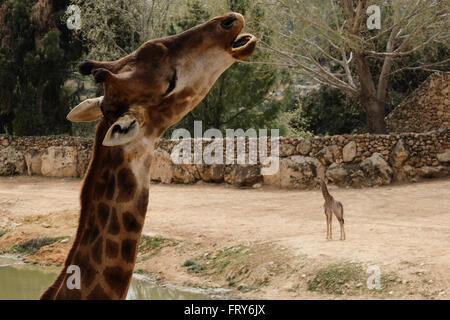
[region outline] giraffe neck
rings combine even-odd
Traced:
[[[92,159],[85,177],[81,193],[81,211],[78,228],[74,242],[61,273],[54,283],[43,295],[40,299],[125,299],[131,279],[135,263],[138,245],[142,231],[148,203],[149,188],[151,152],[127,152],[121,147],[104,147],[101,143],[108,127],[102,120],[97,127]],[[67,272],[68,266],[79,266],[81,273],[81,289],[69,289],[66,282],[73,274]]]
[[[329,192],[325,183],[323,182],[321,182],[321,188],[324,199],[326,202],[330,202],[332,199],[332,197]]]

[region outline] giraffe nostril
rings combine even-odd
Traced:
[[[221,23],[221,25],[224,29],[228,30],[232,27],[234,23],[237,19],[237,18],[233,16],[233,17],[228,18]]]

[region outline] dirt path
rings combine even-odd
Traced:
[[[166,280],[204,286],[223,286],[230,277],[208,272],[204,274],[188,272],[181,264],[187,259],[232,246],[254,246],[272,245],[282,251],[272,257],[278,266],[278,271],[271,272],[268,266],[263,271],[268,273],[269,280],[258,288],[242,295],[250,297],[275,298],[341,298],[329,292],[319,293],[306,290],[309,280],[314,278],[321,266],[345,262],[358,262],[366,266],[372,264],[378,265],[382,272],[396,273],[399,285],[375,298],[450,298],[450,178],[414,184],[355,190],[330,188],[331,193],[344,204],[347,240],[343,242],[337,240],[325,241],[326,227],[322,206],[323,200],[319,191],[293,191],[265,189],[238,189],[217,185],[151,185],[149,210],[143,233],[181,241],[182,245],[166,248],[156,255],[140,261],[136,267],[149,272],[156,273]],[[20,241],[40,236],[73,236],[77,222],[80,180],[17,177],[13,178],[0,178],[0,229],[11,229],[0,240],[0,247],[5,248]],[[60,254],[49,262],[60,261],[69,245],[57,243],[46,249]],[[335,240],[339,235],[338,222],[334,219],[333,228]],[[373,297],[365,292],[359,292],[356,297]],[[261,264],[275,264],[261,258]]]

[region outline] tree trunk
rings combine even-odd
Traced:
[[[366,112],[366,122],[369,133],[376,134],[386,134],[385,118],[384,113],[385,115],[385,104],[374,97],[361,96],[360,101],[361,105],[365,108]]]
[[[366,122],[369,133],[376,134],[382,134],[386,133],[385,120],[384,121],[385,103],[378,98],[377,91],[370,69],[369,64],[365,56],[357,52],[355,55],[358,71],[360,85],[359,100],[361,104],[365,109],[366,113]]]

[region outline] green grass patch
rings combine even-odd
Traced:
[[[9,232],[9,230],[0,230],[0,237],[4,236],[5,234]]]
[[[208,269],[212,269],[216,272],[221,273],[232,263],[239,263],[239,261],[245,260],[251,248],[244,246],[237,245],[239,246],[234,246],[225,248],[219,251],[214,254],[209,254],[205,257],[207,261],[206,260],[206,264]]]
[[[283,259],[277,259],[279,256],[279,251],[274,247],[270,245],[258,245],[254,246],[236,245],[208,252],[184,262],[183,267],[186,267],[188,272],[202,276],[217,276],[222,278],[226,286],[236,288],[242,292],[247,292],[260,289],[260,288],[269,284],[271,276],[278,274],[278,264],[273,261],[280,261]]]
[[[41,248],[45,246],[47,246],[65,239],[68,239],[68,237],[55,237],[53,238],[45,237],[43,238],[38,238],[32,239],[17,245],[13,245],[9,250],[10,253],[12,253],[24,255],[30,255],[35,253]]]
[[[364,283],[364,271],[361,265],[352,263],[346,263],[342,264],[335,264],[323,269],[319,270],[314,278],[308,282],[308,290],[322,293],[335,294],[340,295],[346,293],[351,286],[355,287],[359,283]]]
[[[196,262],[192,260],[186,260],[183,264],[182,266],[184,267],[188,267],[192,266],[196,264]]]
[[[183,263],[182,267],[186,267],[188,271],[188,272],[195,273],[199,273],[206,269],[203,266],[192,260],[187,260]]]
[[[138,251],[139,253],[147,255],[144,259],[147,259],[157,254],[164,248],[178,245],[179,241],[158,236],[153,237],[147,236],[142,236],[138,247]]]
[[[369,292],[375,294],[385,292],[398,284],[398,276],[390,273],[388,274],[382,274],[380,278],[381,288],[369,290],[366,284],[369,274],[366,274],[365,270],[361,264],[355,263],[343,263],[341,264],[334,264],[319,270],[313,279],[308,281],[307,285],[308,290],[323,293],[339,295],[355,295]]]
[[[243,252],[247,252],[249,248],[242,246],[233,246],[218,251],[214,253],[208,253],[203,256],[198,258],[194,260],[188,260],[184,262],[183,267],[187,267],[189,272],[196,273],[200,273],[203,271],[207,273],[221,273],[233,262],[237,262],[242,258]]]

